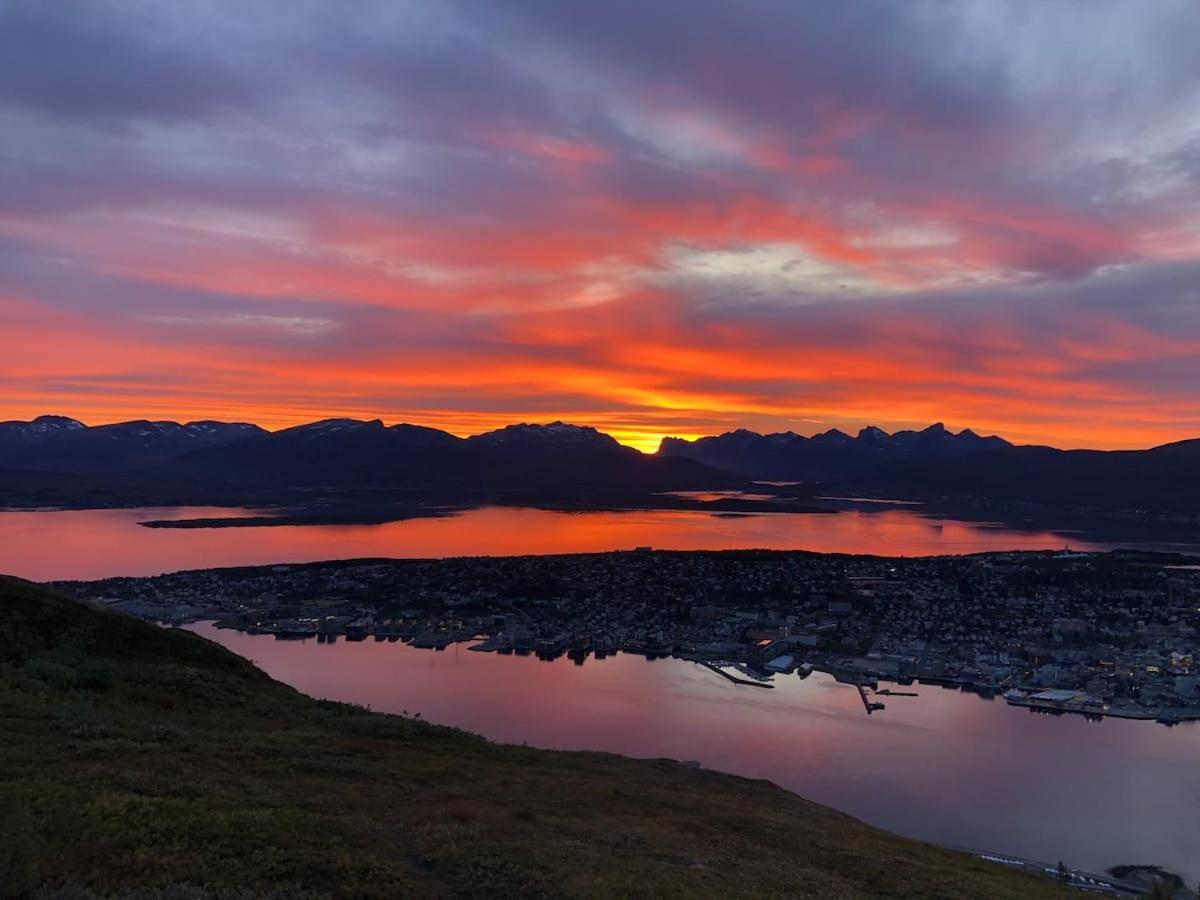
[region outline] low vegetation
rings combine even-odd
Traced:
[[[225,650],[189,633],[169,631],[89,607],[21,581],[0,581],[0,896],[84,899],[93,897],[166,898],[505,896],[884,896],[1037,898],[1065,893],[1059,885],[886,833],[770,785],[657,760],[500,746],[462,732],[301,696]]]

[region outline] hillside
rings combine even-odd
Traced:
[[[0,881],[8,896],[50,896],[67,884],[78,899],[143,888],[150,897],[171,886],[192,885],[170,896],[546,896],[978,896],[1024,898],[1061,895],[1060,886],[880,831],[765,783],[693,769],[665,760],[638,761],[610,755],[550,752],[493,744],[458,731],[303,697],[232,654],[191,634],[165,630],[81,604],[24,582],[0,578],[0,834]]]

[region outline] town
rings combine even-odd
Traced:
[[[883,708],[881,682],[933,684],[970,691],[1042,712],[1149,719],[1168,724],[1199,718],[1200,566],[1186,557],[1130,551],[1104,553],[1016,552],[921,558],[893,558],[778,551],[671,552],[640,548],[634,551],[550,556],[367,560],[192,571],[154,577],[59,583],[54,586],[83,599],[166,625],[214,619],[220,626],[287,639],[401,641],[432,650],[467,641],[471,650],[570,658],[578,663],[620,652],[694,660],[741,684],[769,688],[776,677],[822,671],[859,688],[868,714]]]

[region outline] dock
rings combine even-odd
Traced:
[[[1104,717],[1157,722],[1166,725],[1173,725],[1200,720],[1200,711],[1193,709],[1141,708],[1130,705],[1116,706],[1102,703],[1093,699],[1089,702],[1078,700],[1058,700],[1042,699],[1035,695],[1021,695],[1017,692],[1011,692],[1004,698],[1009,705],[1027,708],[1032,711],[1057,715],[1074,714],[1100,719]]]
[[[871,702],[868,698],[864,685],[860,683],[856,685],[858,691],[867,714],[870,715],[875,711],[884,709],[885,705],[880,702]]]
[[[773,689],[775,685],[747,679],[739,678],[708,662],[703,660],[693,660],[696,664],[704,667],[712,671],[728,680],[732,683],[737,685],[750,686],[768,689]]]

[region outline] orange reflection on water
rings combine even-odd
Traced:
[[[779,514],[723,516],[691,511],[559,512],[523,508],[487,507],[439,518],[425,518],[374,525],[292,526],[207,529],[147,529],[137,523],[154,519],[249,515],[249,511],[206,509],[161,509],[0,512],[0,572],[37,580],[88,579],[120,575],[146,575],[186,569],[362,557],[434,557],[598,552],[651,546],[657,549],[704,550],[764,548],[889,555],[930,555],[995,550],[1056,548],[1068,543],[1080,549],[1100,546],[1046,531],[1025,531],[979,523],[927,518],[909,510],[847,511],[830,514]]]

